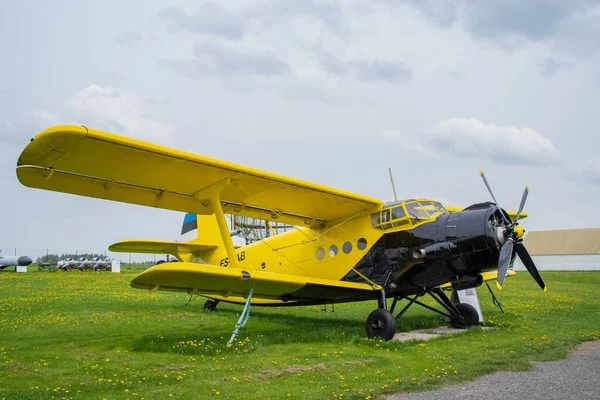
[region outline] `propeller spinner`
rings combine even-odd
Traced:
[[[543,290],[544,292],[548,291],[546,285],[527,250],[523,244],[523,240],[524,230],[518,224],[518,220],[523,210],[529,191],[528,187],[526,187],[522,197],[520,205],[514,221],[511,221],[509,215],[503,212],[501,213],[505,223],[502,227],[505,239],[501,246],[498,264],[497,287],[501,289],[510,264],[514,259],[517,254],[534,279]],[[480,169],[480,174],[492,198],[498,207],[500,207],[482,170]]]

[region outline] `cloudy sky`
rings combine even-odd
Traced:
[[[0,3],[0,167],[0,248],[34,252],[47,248],[57,251],[104,251],[113,241],[136,238],[177,240],[183,214],[26,188],[16,180],[15,165],[21,150],[36,133],[55,124],[77,123],[387,200],[394,199],[386,167],[392,167],[399,197],[431,197],[453,205],[465,205],[490,199],[477,171],[483,167],[503,208],[516,209],[526,184],[531,190],[526,210],[531,216],[521,224],[528,230],[591,227],[599,227],[600,161],[598,157],[600,114],[600,1],[560,1],[376,0],[362,1],[276,0],[212,2],[182,1],[25,1]]]

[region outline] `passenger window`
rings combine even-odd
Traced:
[[[338,247],[335,245],[331,245],[329,249],[329,253],[330,257],[335,257],[338,253]]]
[[[365,250],[367,246],[367,242],[365,238],[360,238],[357,242],[357,248],[362,251],[363,250]]]
[[[348,241],[347,241],[343,244],[342,249],[345,254],[349,254],[352,250],[352,243]]]

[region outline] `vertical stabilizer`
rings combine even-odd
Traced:
[[[197,243],[217,243],[221,242],[221,235],[215,214],[207,215],[198,215],[189,213],[184,216],[181,233],[182,237],[182,241],[187,241]]]

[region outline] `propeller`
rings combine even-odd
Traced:
[[[520,205],[514,221],[510,221],[510,218],[503,212],[501,213],[505,223],[504,227],[505,240],[500,249],[498,264],[497,287],[501,289],[510,264],[514,261],[515,256],[518,255],[521,260],[528,271],[541,288],[546,292],[547,288],[529,253],[523,244],[523,230],[518,223],[519,218],[524,208],[528,195],[529,191],[528,187],[526,187],[521,199]],[[500,207],[482,170],[480,169],[480,174],[492,198],[498,207]]]

